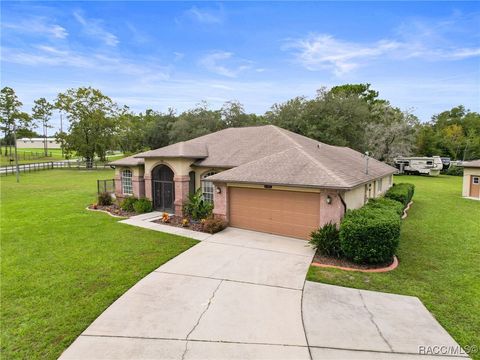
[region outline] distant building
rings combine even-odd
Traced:
[[[463,181],[463,189],[462,196],[467,197],[480,200],[480,158],[479,160],[475,160],[463,163],[464,172]]]
[[[17,140],[17,148],[36,148],[36,149],[40,148],[44,149],[44,138],[22,138]],[[57,142],[55,138],[46,138],[47,142],[47,147],[50,149],[59,149],[61,148],[60,143]]]

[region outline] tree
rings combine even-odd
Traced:
[[[48,154],[47,138],[48,136],[48,128],[53,128],[49,123],[52,115],[52,111],[54,108],[54,106],[48,102],[45,98],[41,98],[34,101],[34,105],[32,109],[32,118],[41,122],[42,126],[42,131],[44,139],[44,152],[46,157]]]
[[[31,123],[31,118],[27,113],[19,111],[23,104],[20,102],[13,89],[9,87],[4,87],[0,92],[0,112],[2,128],[5,134],[13,134],[14,152],[14,158],[16,166],[16,178],[19,183],[19,171],[16,138],[17,128],[20,127],[28,128]],[[12,156],[11,148],[12,144],[10,142],[10,150],[9,155]]]
[[[118,122],[119,110],[117,105],[107,96],[101,93],[101,91],[90,87],[83,87],[75,89],[70,89],[63,93],[58,94],[55,105],[55,107],[65,112],[69,123],[69,133],[57,133],[56,136],[67,155],[71,154],[74,151],[86,160],[87,166],[91,166],[96,154],[102,161],[106,160],[106,153],[114,147],[118,128]]]
[[[378,100],[379,92],[374,90],[370,89],[371,84],[367,83],[365,84],[346,84],[338,86],[332,87],[329,93],[334,96],[354,96],[359,98],[365,101],[369,104],[373,104],[377,102],[384,102],[384,100]]]

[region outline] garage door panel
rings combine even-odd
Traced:
[[[308,239],[311,231],[319,227],[320,197],[318,193],[313,193],[243,188],[239,188],[229,187],[230,219],[231,226],[295,237]]]

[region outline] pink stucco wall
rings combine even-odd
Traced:
[[[150,174],[145,174],[144,177],[144,194],[147,199],[152,200],[153,200],[152,191],[152,185],[151,178]]]
[[[189,192],[189,183],[190,179],[188,175],[183,175],[179,176],[174,176],[175,196],[174,207],[175,205],[175,215],[179,216],[183,216],[183,207],[188,198]]]
[[[217,217],[222,218],[228,221],[228,199],[227,186],[224,184],[214,184],[215,188],[219,188],[220,189],[220,193],[214,192],[214,208],[213,213],[214,217]]]
[[[133,176],[132,179],[133,195],[138,198],[142,198],[145,197],[145,181],[143,177],[144,176]]]
[[[344,207],[338,194],[334,192],[323,191],[320,195],[320,227],[330,222],[337,224],[339,224],[344,214]],[[330,204],[327,203],[327,197],[330,196],[331,200]]]

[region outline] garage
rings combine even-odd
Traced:
[[[311,231],[318,228],[320,216],[320,193],[251,188],[235,187],[229,187],[229,214],[230,226],[246,229],[304,239],[309,239]]]

